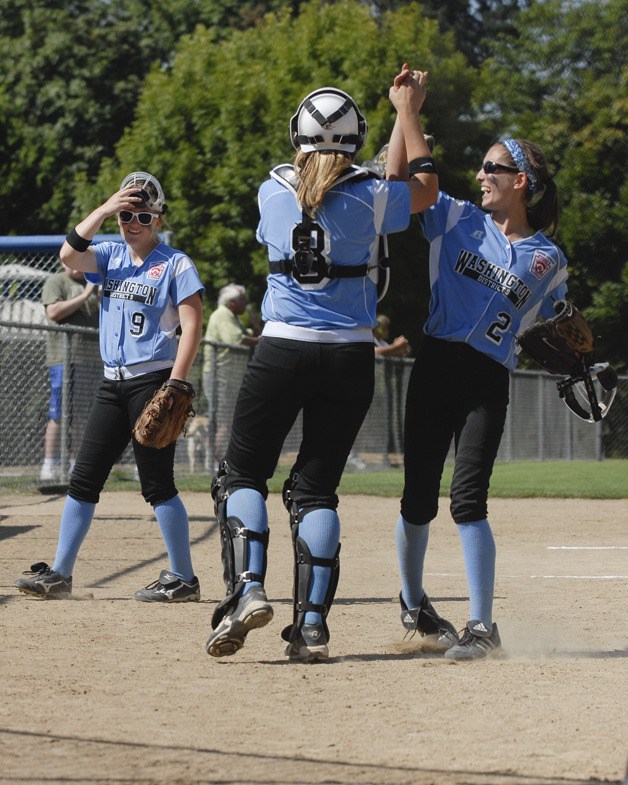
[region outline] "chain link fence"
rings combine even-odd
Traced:
[[[66,482],[102,368],[77,366],[75,359],[79,342],[97,342],[97,330],[48,324],[40,296],[46,276],[59,269],[58,250],[64,238],[46,238],[47,246],[30,247],[24,238],[0,238],[0,485],[5,486],[44,486]],[[555,378],[545,372],[517,371],[511,375],[510,408],[497,461],[534,460],[598,460],[628,457],[628,376],[620,376],[616,399],[606,419],[592,425],[576,418],[558,397]],[[249,349],[204,341],[189,379],[197,391],[195,402],[196,416],[191,420],[186,438],[180,438],[177,450],[177,476],[181,478],[199,474],[212,475],[227,443],[237,393],[250,355]],[[376,357],[376,393],[347,465],[347,471],[377,470],[402,464],[404,400],[413,360]],[[46,357],[46,335],[52,331],[63,335],[64,352],[61,418],[58,424],[59,455],[53,478],[41,479],[47,426],[50,390]],[[281,461],[290,464],[299,450],[301,423],[299,418],[285,443]],[[128,447],[114,471],[116,477],[136,479],[132,449]],[[434,395],[438,395],[438,381],[426,379],[425,383],[434,385]]]

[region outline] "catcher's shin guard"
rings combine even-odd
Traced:
[[[282,638],[289,642],[293,641],[298,635],[304,623],[305,614],[309,611],[321,613],[323,626],[328,640],[330,636],[326,620],[336,592],[340,573],[339,561],[340,543],[333,558],[327,559],[312,556],[306,542],[298,536],[298,523],[291,526],[295,560],[293,600],[293,624],[285,628],[282,632]],[[313,566],[329,567],[331,571],[323,605],[315,604],[309,601],[309,589]]]
[[[226,588],[226,596],[217,606],[212,617],[212,628],[216,629],[224,617],[235,610],[246,583],[255,581],[263,584],[266,572],[267,562],[266,558],[269,536],[268,530],[262,534],[249,529],[245,528],[241,520],[235,516],[225,517],[226,501],[217,504],[217,515],[220,528],[221,542],[221,555],[223,566],[223,576]],[[264,556],[262,574],[248,572],[249,546],[249,540],[255,540],[261,542],[264,548]]]

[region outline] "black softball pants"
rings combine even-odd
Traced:
[[[142,496],[152,505],[169,500],[177,495],[174,479],[175,443],[163,449],[157,449],[141,446],[132,436],[132,429],[145,404],[159,387],[170,377],[171,368],[120,381],[103,379],[95,397],[85,428],[73,471],[70,478],[68,494],[75,499],[98,504],[100,494],[114,464],[119,460],[131,439],[141,484]]]
[[[338,502],[336,491],[349,453],[372,400],[374,388],[374,351],[372,343],[316,343],[269,337],[262,337],[247,368],[237,400],[231,434],[225,457],[229,468],[225,487],[250,487],[256,489],[266,498],[268,493],[266,482],[274,474],[284,442],[301,411],[303,415],[303,435],[296,461],[290,473],[292,499],[302,508],[325,507],[336,509]]]
[[[450,495],[452,517],[456,523],[473,522],[487,518],[487,502],[490,479],[503,432],[509,398],[509,372],[505,367],[466,344],[425,337],[412,369],[407,392],[404,437],[404,462],[405,478],[401,512],[407,522],[419,525],[429,523],[437,515],[440,484],[445,461],[453,438],[455,446],[455,463]]]

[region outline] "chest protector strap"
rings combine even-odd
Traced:
[[[293,246],[296,250],[292,258],[268,262],[270,274],[281,274],[292,275],[299,284],[316,284],[325,279],[342,279],[364,277],[373,273],[378,267],[387,268],[388,259],[382,259],[379,264],[371,265],[366,263],[359,265],[338,265],[327,262],[325,258],[315,252],[312,243],[313,233],[320,231],[320,227],[309,215],[306,211],[302,209],[302,221],[293,228]],[[297,196],[298,178],[292,165],[284,164],[271,170],[271,176],[287,187],[293,194],[298,203]],[[352,180],[365,179],[378,176],[372,172],[363,168],[352,166],[345,174],[336,181],[335,185]],[[382,243],[386,245],[385,236]]]

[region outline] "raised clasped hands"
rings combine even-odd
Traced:
[[[389,97],[398,112],[405,109],[414,112],[419,112],[422,106],[426,96],[426,84],[429,75],[427,71],[411,70],[408,64],[404,63],[400,72],[395,77],[392,85],[389,91]]]

